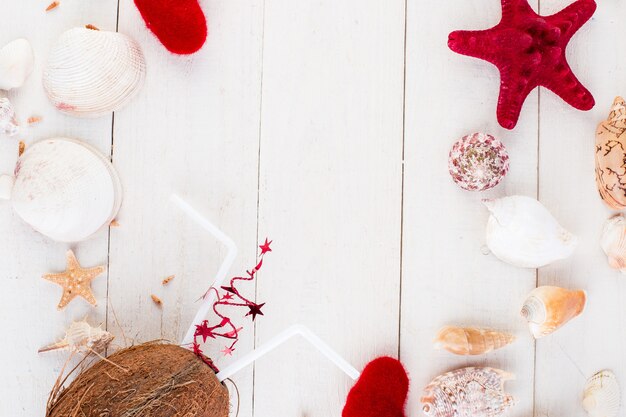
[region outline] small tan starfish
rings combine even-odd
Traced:
[[[104,272],[105,268],[101,266],[90,268],[82,268],[79,263],[73,251],[69,250],[67,253],[67,269],[64,273],[48,274],[43,275],[43,278],[59,285],[63,288],[63,294],[57,308],[60,310],[64,309],[75,297],[80,296],[95,306],[97,303],[91,289],[91,281],[99,275]]]

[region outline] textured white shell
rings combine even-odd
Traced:
[[[5,97],[0,98],[0,134],[5,134],[9,136],[15,136],[19,131],[19,127],[13,107],[13,106],[9,99]]]
[[[39,353],[55,350],[66,350],[76,352],[94,350],[98,352],[104,350],[114,338],[112,334],[104,330],[102,330],[100,326],[96,327],[90,325],[86,320],[73,322],[67,330],[64,338],[58,342],[39,349]]]
[[[613,268],[619,270],[623,273],[626,273],[626,219],[621,213],[607,220],[604,226],[601,241],[601,246],[608,258],[609,265]]]
[[[578,239],[562,227],[544,206],[536,199],[524,196],[511,196],[494,200],[485,200],[484,203],[491,213],[486,230],[486,243],[493,254],[501,260],[515,266],[529,268],[538,268],[568,257],[573,253],[578,243]]]
[[[0,48],[0,90],[9,90],[21,87],[27,78],[32,73],[34,66],[34,57],[32,48],[29,42],[25,39],[17,39]]]
[[[611,371],[605,370],[596,374],[589,379],[586,384],[583,395],[583,407],[587,412],[590,417],[616,417],[619,412],[621,400],[620,386],[615,375]]]
[[[77,242],[88,238],[113,220],[121,206],[122,192],[120,182],[115,170],[106,157],[87,145],[73,140],[62,138],[55,138],[36,143],[28,148],[18,161],[15,172],[15,181],[11,196],[13,207],[23,220],[41,233],[57,241],[66,242]]]
[[[140,47],[135,41],[123,34],[82,28],[74,28],[62,34],[50,52],[47,65],[44,71],[43,84],[49,98],[56,108],[63,112],[77,117],[96,117],[108,114],[119,109],[129,102],[138,92],[145,78],[145,60]]]

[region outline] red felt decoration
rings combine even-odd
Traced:
[[[135,3],[148,27],[168,50],[176,54],[191,54],[199,50],[205,42],[207,37],[207,24],[205,16],[197,0],[135,0]]]
[[[409,386],[409,380],[405,369],[398,360],[388,357],[381,357],[370,362],[365,368],[356,384],[349,393],[341,417],[407,417],[404,412]]]
[[[575,76],[568,64],[565,53],[567,45],[572,37],[591,17],[597,8],[594,0],[579,0],[556,14],[549,16],[541,16],[534,12],[526,0],[502,0],[502,18],[499,24],[490,29],[479,31],[457,31],[450,34],[448,43],[450,48],[457,53],[482,59],[494,64],[500,71],[501,82],[497,113],[499,123],[505,128],[513,129],[517,123],[524,102],[530,92],[538,86],[543,86],[554,92],[573,107],[582,110],[590,110],[595,104],[594,98]]]

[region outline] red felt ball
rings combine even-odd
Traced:
[[[388,357],[381,357],[370,362],[365,368],[356,384],[349,393],[341,417],[406,417],[404,410],[407,398],[409,386],[409,379],[403,366],[398,360]]]
[[[205,16],[197,0],[135,0],[135,4],[139,10],[147,26],[157,37],[162,44],[171,52],[177,54],[191,54],[199,50],[205,42],[207,37],[207,24]]]

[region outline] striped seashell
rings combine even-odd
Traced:
[[[62,34],[51,50],[43,76],[43,84],[49,98],[58,110],[76,117],[96,117],[105,115],[118,110],[130,101],[138,92],[144,81],[146,69],[145,61],[141,48],[134,40],[123,34],[84,28],[74,28]]]
[[[597,373],[588,380],[585,387],[583,395],[583,407],[587,412],[590,417],[615,417],[618,415],[621,403],[621,389],[614,373],[607,370],[605,370]]]
[[[536,340],[552,333],[583,312],[586,304],[586,293],[582,290],[570,290],[558,287],[550,286],[541,286],[532,291],[525,301],[520,314],[528,321],[529,328]]]
[[[435,340],[435,348],[444,349],[454,354],[461,355],[481,355],[506,346],[513,342],[515,339],[514,335],[493,330],[473,327],[461,328],[463,327],[445,326],[439,331]]]

